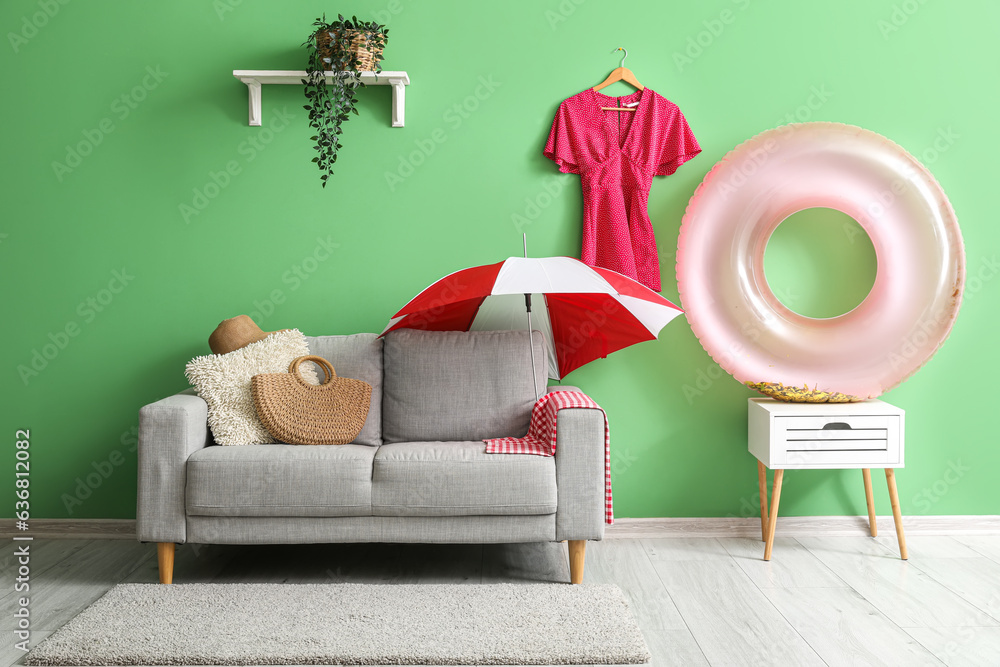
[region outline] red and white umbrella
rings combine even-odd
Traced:
[[[665,325],[682,312],[679,307],[632,279],[613,271],[588,265],[570,257],[530,258],[512,257],[500,263],[469,268],[448,275],[423,290],[395,315],[383,332],[404,328],[438,331],[510,330],[525,329],[526,313],[528,326],[532,328],[531,303],[536,316],[532,327],[543,333],[548,351],[548,376],[557,380],[582,365],[639,342],[655,339]]]

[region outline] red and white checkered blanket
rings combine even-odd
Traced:
[[[559,410],[574,408],[587,408],[600,410],[604,416],[605,430],[605,496],[606,524],[613,524],[609,425],[606,413],[588,396],[578,391],[558,390],[543,395],[533,406],[528,434],[522,438],[497,438],[484,440],[487,453],[504,454],[527,454],[551,457],[555,455],[557,440],[557,414]]]

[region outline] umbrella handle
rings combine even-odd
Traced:
[[[531,293],[524,293],[528,323],[529,343],[529,348],[531,356],[531,382],[535,392],[536,403],[540,398],[535,377],[535,364],[533,344],[533,331],[531,321]],[[522,233],[523,245],[523,252],[524,258],[527,258],[527,248],[526,233]]]
[[[536,403],[540,398],[535,375],[535,362],[533,344],[533,331],[531,321],[530,294],[525,294],[525,299],[527,310],[529,341],[529,347],[531,358],[531,381],[536,397]]]

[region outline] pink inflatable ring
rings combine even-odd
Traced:
[[[956,216],[944,192],[929,171],[900,146],[871,131],[842,124],[820,122],[788,125],[762,133],[731,150],[707,175],[689,202],[679,233],[677,275],[680,298],[693,331],[711,357],[740,382],[816,390],[848,401],[874,398],[905,380],[925,363],[946,339],[959,310],[965,275],[964,247]],[[769,237],[780,223],[794,212],[813,207],[834,208],[854,218],[870,236],[878,259],[875,282],[866,299],[849,313],[819,320],[794,313],[777,299],[764,278],[764,253]]]

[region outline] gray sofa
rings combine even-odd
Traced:
[[[339,446],[252,445],[216,446],[207,425],[207,404],[190,390],[144,406],[140,412],[138,467],[137,538],[143,542],[157,542],[161,583],[171,582],[175,543],[243,544],[363,542],[496,543],[568,541],[572,583],[582,582],[586,540],[602,540],[604,528],[604,420],[599,409],[565,409],[559,413],[556,457],[485,453],[483,438],[526,435],[536,389],[545,393],[545,354],[539,332],[532,337],[536,367],[533,387],[528,332],[431,332],[403,329],[379,338],[374,334],[308,337],[310,351],[329,360],[340,376],[361,379],[373,385],[372,402],[365,426],[353,443]]]

